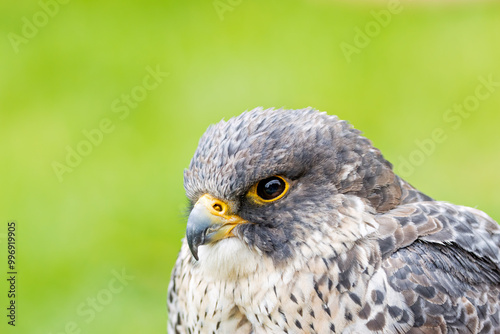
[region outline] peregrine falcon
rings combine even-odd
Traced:
[[[310,108],[295,110],[257,108],[209,127],[203,136],[188,168],[184,174],[184,185],[190,205],[185,237],[171,277],[167,300],[169,315],[168,329],[170,333],[490,333],[500,334],[500,226],[483,211],[435,200],[419,191],[394,173],[392,166],[372,144],[347,122]]]

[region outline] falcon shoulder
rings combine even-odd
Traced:
[[[454,205],[442,202],[420,202],[401,206],[387,213],[377,216],[381,226],[379,244],[382,254],[382,267],[386,272],[389,283],[394,290],[401,293],[413,316],[413,327],[407,333],[500,333],[500,255],[498,251],[500,244],[500,228],[492,219],[479,210]]]

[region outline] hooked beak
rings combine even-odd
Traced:
[[[215,198],[208,194],[204,194],[197,202],[193,208],[188,218],[186,234],[188,244],[192,254],[197,261],[198,259],[198,247],[204,245],[217,242],[217,241],[234,236],[232,231],[236,226],[247,222],[238,216],[232,214],[229,205],[222,201]]]

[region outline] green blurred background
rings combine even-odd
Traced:
[[[478,77],[500,81],[500,3],[431,5],[416,2],[400,4],[400,13],[383,16],[390,9],[385,2],[352,4],[332,1],[228,1],[70,1],[65,4],[46,0],[38,1],[0,2],[0,192],[0,230],[2,277],[6,276],[6,242],[7,222],[14,219],[18,225],[18,315],[15,329],[6,325],[7,281],[0,283],[2,331],[22,333],[164,333],[166,329],[166,289],[184,230],[183,168],[187,167],[200,137],[208,125],[258,106],[296,108],[311,106],[350,121],[357,128],[362,130],[410,182],[434,198],[480,208],[499,221],[498,191],[500,187],[499,124],[500,87],[495,87],[466,117],[446,111],[455,104],[472,103],[481,81]],[[58,179],[53,164],[66,165],[67,151],[79,149],[91,151]],[[84,132],[98,128],[103,120],[111,130],[93,138],[96,144],[86,148]],[[145,90],[143,80],[151,87],[150,70],[162,72],[154,89]],[[114,280],[116,270],[134,277],[124,285]],[[428,144],[435,129],[441,129],[447,140]],[[344,42],[355,47],[361,46],[348,58],[341,49]],[[372,37],[364,38],[358,33],[368,28]],[[376,23],[375,17],[385,19],[385,26]],[[126,106],[126,95],[137,97]],[[423,154],[417,143],[428,143]]]

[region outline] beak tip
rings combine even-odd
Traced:
[[[198,247],[194,245],[191,245],[190,243],[189,247],[192,255],[196,261],[199,261],[198,252]]]
[[[189,215],[186,228],[186,237],[187,243],[194,259],[199,260],[199,256],[198,252],[199,246],[208,244],[225,238],[229,236],[236,223],[242,223],[242,219],[237,216],[230,217],[226,214],[220,214],[214,211],[214,205],[216,204],[222,207],[228,205],[221,201],[213,199],[210,195],[203,195],[194,206]],[[235,217],[237,218],[235,222]]]
[[[198,246],[206,244],[206,233],[212,222],[210,217],[204,208],[198,205],[195,205],[188,219],[186,231],[186,237],[188,245],[193,256],[197,261],[199,260],[198,253]]]
[[[197,261],[199,260],[198,253],[198,249],[199,245],[202,245],[204,241],[204,234],[199,234],[189,229],[188,230],[186,234],[189,248],[193,256]]]

